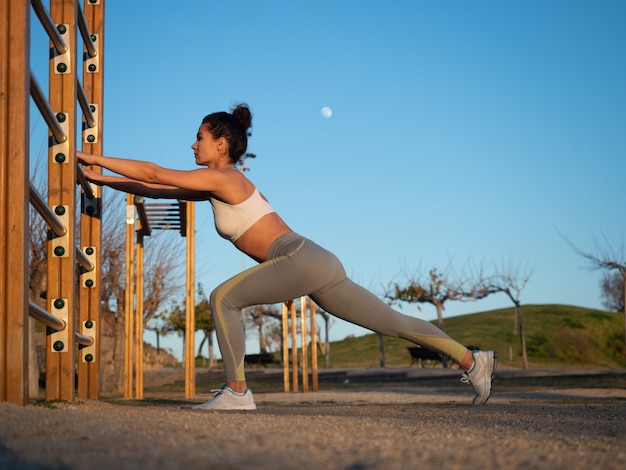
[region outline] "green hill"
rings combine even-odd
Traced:
[[[595,367],[618,368],[626,367],[626,355],[624,351],[624,314],[564,305],[526,305],[522,307],[529,366],[533,368],[568,367]],[[466,345],[475,345],[482,349],[493,349],[498,351],[500,365],[522,368],[521,343],[518,335],[514,333],[514,307],[466,315],[444,318],[445,330],[451,336]],[[331,343],[330,367],[379,367],[379,339],[375,333]],[[413,345],[409,341],[384,337],[385,366],[407,366],[412,362],[406,348]],[[323,357],[319,356],[319,364],[324,365]]]

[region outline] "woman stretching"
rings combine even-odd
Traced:
[[[398,313],[373,294],[348,279],[342,265],[335,255],[302,236],[293,232],[254,185],[235,165],[247,150],[247,131],[252,125],[252,115],[247,105],[241,103],[230,112],[217,112],[204,117],[192,147],[196,164],[205,168],[188,171],[166,169],[150,162],[114,158],[77,152],[80,163],[102,167],[122,176],[103,175],[85,168],[86,177],[96,184],[151,198],[169,198],[193,201],[208,200],[212,205],[217,232],[241,251],[259,263],[224,282],[212,291],[210,301],[218,342],[225,368],[226,382],[210,400],[193,408],[220,410],[252,410],[257,408],[251,391],[247,386],[244,369],[245,339],[240,317],[241,309],[258,304],[275,304],[307,295],[326,311],[342,319],[384,335],[402,338],[451,358],[464,370],[463,380],[472,384],[475,390],[474,405],[483,405],[490,397],[497,356],[494,351],[471,351],[428,322]]]

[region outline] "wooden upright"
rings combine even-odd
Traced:
[[[29,172],[28,157],[29,89],[30,35],[28,26],[30,22],[30,0],[0,0],[0,235],[0,400],[25,405],[28,399],[28,245]]]
[[[195,397],[196,390],[195,385],[195,343],[194,339],[195,333],[195,229],[195,204],[192,200],[185,203],[186,218],[185,216],[186,254],[186,304],[185,339],[185,398],[191,398]]]
[[[46,357],[46,400],[59,399],[73,402],[75,395],[74,377],[76,354],[76,345],[73,332],[78,329],[75,321],[76,277],[75,233],[73,229],[75,222],[76,164],[74,150],[76,146],[76,72],[77,17],[75,0],[50,0],[50,14],[69,49],[61,55],[54,47],[50,47],[49,103],[66,135],[66,142],[58,142],[51,134],[50,138],[48,166],[48,205],[61,219],[68,230],[62,240],[51,236],[48,242],[47,297],[47,309],[56,316],[61,318],[68,324],[62,335],[47,326]]]
[[[96,197],[91,199],[82,191],[82,203],[80,220],[82,249],[92,257],[96,268],[91,275],[82,274],[79,286],[79,332],[87,336],[96,336],[95,348],[83,348],[80,352],[77,364],[78,376],[78,387],[77,391],[79,398],[99,399],[100,315],[100,303],[101,289],[100,276],[102,236],[101,231],[102,206],[101,201],[101,187],[92,185],[92,189]],[[103,118],[104,38],[104,1],[92,2],[85,0],[83,10],[87,26],[97,53],[95,57],[91,57],[85,52],[85,59],[82,65],[83,87],[96,122],[96,128],[85,128],[82,135],[82,148],[88,153],[103,154]],[[94,171],[102,172],[100,167],[92,167]]]

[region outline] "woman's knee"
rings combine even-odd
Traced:
[[[216,313],[221,313],[228,309],[231,303],[229,297],[228,293],[228,289],[225,282],[216,287],[211,293],[209,297],[210,304],[212,312]]]

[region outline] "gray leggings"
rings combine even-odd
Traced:
[[[445,355],[458,363],[462,360],[467,348],[452,339],[431,323],[398,313],[369,291],[349,280],[342,265],[335,255],[296,233],[291,232],[278,238],[269,249],[266,261],[242,272],[221,284],[211,293],[210,300],[218,341],[224,364],[227,381],[244,381],[245,338],[241,322],[241,309],[254,305],[278,303],[309,295],[321,308],[339,318],[387,336],[402,338]]]

